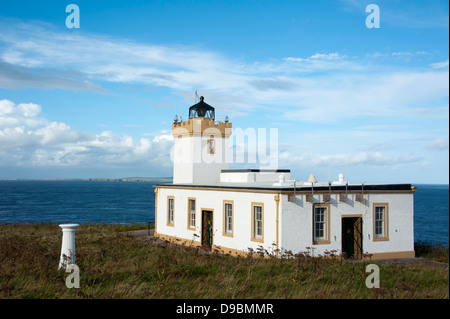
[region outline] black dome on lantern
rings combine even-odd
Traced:
[[[194,105],[189,108],[189,118],[197,117],[204,118],[210,118],[215,119],[215,108],[208,104],[204,102],[204,98],[202,95],[200,98],[200,102]]]

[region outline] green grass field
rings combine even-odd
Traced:
[[[80,270],[80,288],[67,289],[65,281],[69,274],[63,270],[57,270],[61,245],[62,232],[58,226],[53,224],[42,224],[22,225],[0,225],[0,298],[29,298],[34,299],[73,298],[109,298],[134,299],[151,298],[164,299],[168,298],[203,299],[305,298],[341,298],[345,299],[400,298],[422,298],[449,299],[449,272],[446,268],[427,265],[407,265],[343,260],[339,257],[325,258],[292,257],[288,258],[262,258],[255,254],[251,257],[234,257],[221,254],[205,253],[198,249],[180,246],[155,244],[156,242],[140,240],[118,233],[128,229],[123,226],[89,224],[81,225],[76,232],[76,252],[77,264]],[[367,288],[365,284],[367,275],[365,271],[369,263],[378,264],[380,271],[380,288]],[[448,247],[446,260],[448,264]]]

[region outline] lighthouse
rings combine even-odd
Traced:
[[[334,251],[343,257],[361,259],[411,258],[415,257],[414,246],[414,194],[416,187],[410,184],[374,183],[347,182],[341,173],[336,181],[318,181],[312,173],[307,181],[292,180],[290,169],[229,169],[228,153],[232,125],[226,117],[223,121],[216,121],[215,108],[205,102],[202,96],[200,101],[189,108],[189,118],[185,122],[176,116],[171,127],[175,143],[172,155],[173,164],[173,182],[155,185],[155,236],[174,243],[197,246],[207,250],[229,253],[235,255],[246,255],[258,250],[273,251],[279,257],[285,252],[298,252],[313,251],[315,256],[325,256]],[[235,127],[234,135],[240,134]]]
[[[173,155],[173,184],[208,184],[212,182],[219,182],[221,170],[228,169],[228,141],[232,131],[232,125],[226,117],[224,122],[215,120],[215,108],[204,101],[203,95],[197,104],[193,105],[189,108],[189,120],[180,122],[176,116],[172,125],[172,134],[175,141]]]

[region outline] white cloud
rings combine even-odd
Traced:
[[[67,123],[57,122],[50,122],[39,116],[42,110],[41,106],[32,103],[15,105],[11,100],[0,100],[0,165],[5,166],[32,166],[36,167],[49,166],[79,166],[88,165],[93,167],[115,165],[154,164],[160,166],[171,166],[169,154],[173,141],[166,133],[156,136],[151,140],[147,138],[134,139],[128,136],[120,136],[109,131],[105,131],[99,134],[86,133],[73,130]]]
[[[440,137],[435,139],[426,145],[427,150],[428,149],[435,150],[449,150],[449,138],[447,137]]]
[[[45,26],[21,24],[13,27],[7,25],[1,26],[5,29],[0,36],[0,40],[8,45],[1,55],[2,60],[10,65],[23,68],[69,68],[80,72],[90,79],[100,79],[114,82],[155,84],[175,88],[182,88],[189,80],[194,86],[199,75],[208,74],[213,78],[215,72],[227,63],[218,55],[207,51],[194,49],[189,47],[170,47],[154,45],[142,45],[123,39],[114,39],[91,34],[84,35],[61,33]]]
[[[374,117],[394,117],[415,116],[414,109],[425,107],[431,110],[436,103],[442,99],[448,99],[448,72],[397,72],[389,74],[379,74],[375,77],[372,73],[365,74],[328,77],[324,76],[309,82],[303,82],[298,92],[286,93],[284,97],[294,107],[290,107],[282,114],[285,119],[322,123],[327,122],[337,122],[347,119]]]
[[[384,52],[379,52],[367,53],[366,56],[369,60],[378,61],[388,62],[393,63],[403,62],[408,63],[412,66],[412,62],[417,62],[428,61],[428,59],[433,57],[434,54],[435,53],[423,50],[412,51],[414,50],[408,51],[396,51],[392,52],[392,51],[388,49]]]
[[[356,71],[360,70],[363,66],[355,61],[354,59],[344,55],[343,55],[336,52],[332,53],[315,53],[314,55],[305,58],[301,57],[289,57],[282,59],[288,64],[284,65],[279,63],[279,70],[281,66],[283,71],[291,73],[293,72],[310,73],[321,71],[329,72],[332,71],[344,70],[347,71]]]
[[[337,53],[336,52],[334,53],[317,53],[307,58],[299,58],[291,57],[285,58],[286,61],[293,62],[307,62],[311,63],[315,60],[338,60],[344,58],[345,58],[345,56],[341,56]]]
[[[13,102],[8,100],[1,100],[0,103],[0,116],[11,114],[15,111],[15,106]]]
[[[441,69],[448,68],[449,66],[449,60],[446,60],[446,61],[430,64],[430,66],[434,69]]]
[[[406,69],[393,65],[383,65],[382,53],[369,54],[363,58],[321,51],[313,54],[250,62],[228,58],[204,48],[184,46],[168,46],[136,43],[128,40],[89,34],[60,32],[47,25],[20,24],[3,26],[0,35],[0,86],[8,89],[28,87],[86,90],[107,93],[98,83],[141,84],[148,87],[164,87],[189,102],[193,101],[193,92],[197,89],[223,113],[232,117],[253,115],[262,110],[270,120],[299,126],[311,123],[322,125],[340,123],[342,145],[349,147],[345,152],[331,148],[336,142],[327,144],[327,154],[316,149],[308,150],[305,156],[292,155],[293,165],[326,165],[331,162],[361,165],[382,165],[423,162],[418,155],[412,155],[403,149],[394,154],[379,149],[369,150],[356,149],[348,140],[349,132],[343,130],[353,127],[382,131],[397,129],[414,140],[422,137],[414,131],[416,121],[421,123],[448,115],[448,61],[431,64],[429,68],[410,66]],[[42,108],[32,103],[15,105],[12,101],[4,100],[0,102],[0,162],[21,165],[104,165],[146,163],[170,166],[169,154],[173,139],[167,132],[143,134],[140,140],[106,131],[99,134],[75,131],[67,123],[49,122],[41,117]],[[385,55],[391,60],[428,55],[426,51],[399,51]],[[364,143],[358,141],[357,146],[390,143],[390,136],[383,135],[383,139],[377,140],[372,136]],[[429,150],[442,147],[442,140],[428,145]],[[335,137],[339,131],[329,132],[326,138]],[[442,129],[442,123],[438,123],[433,129]],[[304,145],[314,143],[306,139]],[[299,146],[292,141],[293,148]]]
[[[22,103],[18,105],[17,108],[25,117],[34,117],[41,113],[41,108],[39,105],[31,103],[26,104]]]
[[[424,162],[424,158],[420,156],[412,154],[404,155],[395,155],[377,151],[370,151],[355,153],[335,153],[331,154],[311,153],[298,154],[288,151],[284,151],[280,153],[279,158],[280,167],[295,167],[301,171],[305,169],[311,169],[319,167],[356,167],[360,166],[365,168],[384,167],[394,168],[412,164],[420,164]]]
[[[105,94],[109,92],[100,86],[79,78],[84,75],[79,72],[72,71],[70,72],[62,72],[50,66],[48,69],[34,69],[27,66],[20,66],[2,62],[0,58],[0,88],[12,89],[33,87],[32,88],[56,89],[73,90],[73,91],[86,90]]]
[[[439,69],[446,63],[433,65],[432,71],[416,70],[405,70],[377,66],[372,63],[335,52],[318,52],[308,57],[290,57],[263,62],[250,63],[228,59],[212,51],[184,46],[167,46],[136,43],[128,40],[81,33],[75,34],[61,33],[47,26],[27,24],[13,26],[5,25],[6,30],[0,34],[0,39],[6,48],[0,52],[0,56],[8,67],[26,69],[26,81],[20,82],[21,76],[8,76],[3,82],[11,85],[12,77],[15,86],[29,81],[58,88],[68,87],[105,92],[103,88],[92,82],[99,81],[143,84],[150,86],[161,86],[171,89],[188,101],[192,102],[192,92],[197,89],[210,100],[214,98],[215,106],[232,116],[245,115],[268,106],[286,110],[278,119],[315,122],[334,121],[371,116],[396,116],[413,115],[416,108],[432,108],[438,99],[448,99],[448,70]],[[41,70],[52,70],[52,79],[37,77],[30,81],[28,74],[37,68]],[[424,55],[425,51],[393,52],[392,56]],[[65,78],[68,72],[63,70],[76,70],[76,76]],[[53,80],[56,75],[70,82],[66,83]]]
[[[370,125],[355,127],[355,129],[360,130],[378,130],[382,131],[397,130],[401,130],[414,128],[414,126],[410,125],[386,125],[380,124],[382,125]]]
[[[19,116],[28,117],[26,118],[35,117],[41,113],[41,108],[39,105],[31,103],[22,103],[16,106],[12,101],[6,100],[0,100],[0,116],[4,117]]]
[[[320,59],[331,60],[342,59],[343,57],[339,55],[339,54],[335,52],[336,53],[329,53],[331,54],[323,53],[317,53],[311,56],[310,58],[313,59]]]

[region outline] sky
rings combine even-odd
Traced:
[[[447,1],[354,0],[318,1],[156,1],[19,0],[0,2],[0,179],[29,178],[170,177],[173,165],[170,155],[173,145],[171,126],[175,113],[187,120],[189,107],[197,102],[195,92],[205,97],[205,102],[215,107],[217,121],[228,116],[235,130],[266,130],[266,143],[271,132],[277,132],[276,155],[278,169],[291,169],[292,178],[306,181],[311,173],[320,181],[336,180],[341,172],[349,182],[384,183],[449,184],[449,9]],[[68,28],[65,21],[73,11],[65,12],[70,3],[79,7],[79,28]],[[379,28],[369,28],[366,19],[375,12],[365,10],[371,3],[379,7]],[[236,163],[232,159],[230,167],[265,167],[262,163]],[[264,136],[257,135],[258,146],[264,142]]]

